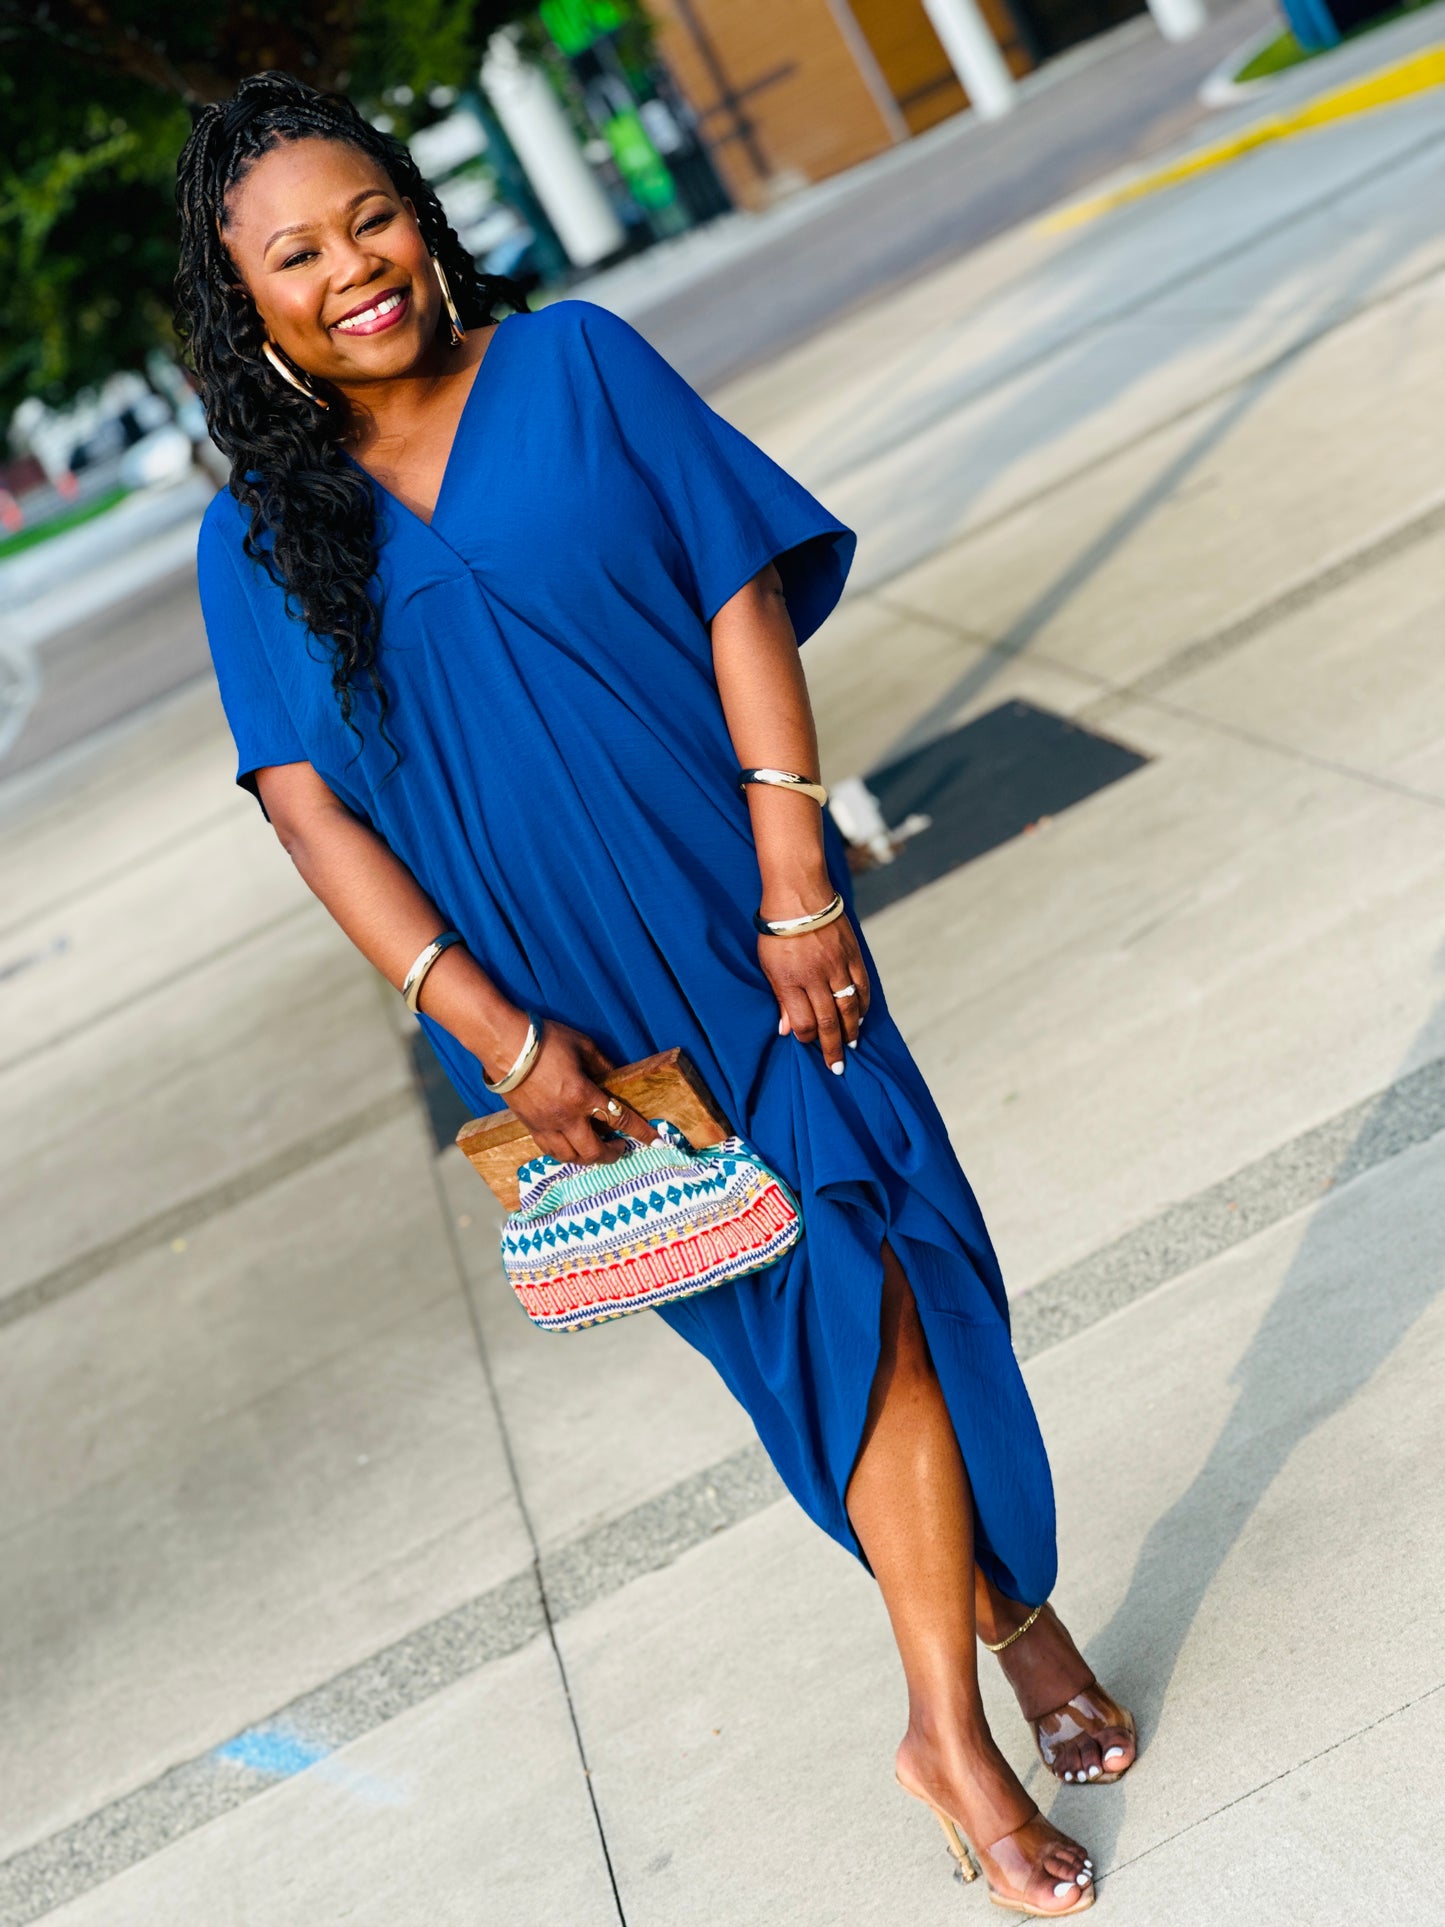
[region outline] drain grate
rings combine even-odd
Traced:
[[[875,913],[1017,836],[1044,817],[1054,816],[1142,766],[1149,759],[1125,746],[1026,701],[1014,700],[996,707],[867,777],[890,827],[916,812],[931,817],[931,827],[905,842],[892,863],[858,873],[854,878],[857,909],[862,917]]]

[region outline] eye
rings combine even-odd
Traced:
[[[303,250],[290,255],[281,262],[282,269],[287,269],[310,258],[314,251]]]
[[[394,217],[394,210],[385,210],[362,221],[359,231],[364,232],[368,229],[387,223]]]

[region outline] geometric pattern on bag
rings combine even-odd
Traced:
[[[504,1221],[501,1244],[504,1269],[528,1317],[542,1329],[570,1331],[701,1292],[770,1265],[797,1241],[802,1229],[801,1209],[788,1187],[736,1135],[700,1152],[666,1119],[651,1119],[659,1140],[650,1144],[632,1139],[633,1151],[608,1165],[562,1162],[543,1155],[519,1167],[519,1206]]]

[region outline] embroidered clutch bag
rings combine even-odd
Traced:
[[[692,1063],[676,1048],[609,1073],[604,1086],[652,1122],[660,1138],[607,1165],[564,1163],[540,1154],[525,1124],[508,1110],[466,1124],[456,1142],[509,1212],[502,1233],[503,1265],[528,1317],[545,1329],[572,1330],[708,1289],[771,1264],[795,1242],[803,1229],[798,1202],[785,1184],[735,1135]]]
[[[701,1292],[770,1265],[798,1240],[802,1223],[798,1203],[786,1185],[734,1135],[701,1152],[666,1118],[651,1119],[659,1138],[650,1144],[633,1139],[631,1152],[609,1164],[564,1163],[542,1155],[519,1169],[519,1207],[506,1217],[501,1240],[504,1269],[529,1319],[544,1329],[573,1330]]]

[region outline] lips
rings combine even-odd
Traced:
[[[383,294],[374,297],[331,324],[331,331],[349,336],[371,335],[396,326],[405,316],[410,306],[410,292],[405,289],[390,289]]]

